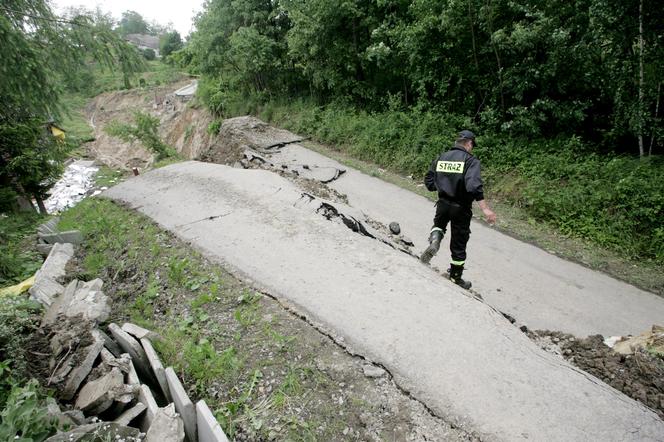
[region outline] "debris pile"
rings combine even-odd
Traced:
[[[46,441],[93,441],[112,440],[165,442],[228,441],[204,400],[194,405],[171,366],[165,369],[151,343],[160,338],[157,334],[131,323],[102,325],[108,320],[111,312],[111,300],[103,293],[103,280],[81,281],[73,279],[64,287],[65,267],[73,255],[74,244],[55,242],[30,291],[31,297],[45,306],[40,332],[44,342],[45,384],[54,389],[61,404],[51,403],[50,414],[71,429],[54,435]],[[58,220],[53,220],[39,228],[49,235],[58,234],[55,228]]]
[[[50,197],[44,203],[48,213],[57,213],[65,209],[74,205],[85,197],[88,192],[94,187],[94,177],[99,168],[94,166],[94,161],[89,161],[79,160],[67,166],[63,175],[50,191]]]
[[[590,336],[584,339],[580,339],[568,334],[548,331],[528,331],[529,336],[542,348],[564,358],[577,367],[595,376],[617,390],[655,410],[664,419],[664,353],[659,353],[649,346],[651,342],[661,347],[664,329],[660,326],[653,326],[651,330],[637,337],[625,339],[611,348],[605,344],[605,339],[600,335]]]

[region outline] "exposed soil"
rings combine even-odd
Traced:
[[[600,334],[583,339],[578,339],[571,335],[558,332],[544,331],[534,331],[527,334],[544,349],[560,356],[579,368],[595,376],[621,392],[655,410],[664,419],[664,360],[645,351],[638,351],[632,355],[623,355],[616,352],[604,344],[604,339]]]

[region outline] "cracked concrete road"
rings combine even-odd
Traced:
[[[400,385],[446,420],[481,435],[483,440],[602,441],[632,440],[647,441],[664,440],[664,422],[652,411],[560,359],[540,349],[493,308],[475,300],[412,257],[371,238],[357,234],[339,222],[329,221],[317,212],[323,200],[305,197],[293,183],[269,171],[236,169],[216,164],[186,162],[159,169],[129,180],[105,192],[105,196],[129,204],[263,290],[289,303],[352,350],[386,367]],[[383,197],[380,202],[390,210],[402,201]],[[399,208],[402,216],[412,209],[408,206]],[[341,204],[333,204],[341,213],[347,209]],[[352,205],[361,198],[349,195]],[[343,178],[334,184],[343,187]]]
[[[482,295],[485,301],[501,311],[509,314],[532,329],[561,331],[583,337],[595,334],[614,336],[637,335],[664,320],[664,298],[553,255],[531,245],[507,236],[481,222],[473,220],[471,227],[472,232],[468,247],[467,269],[463,275],[473,283],[473,289]],[[348,197],[349,205],[362,211],[371,218],[385,224],[394,221],[399,222],[403,233],[415,243],[413,251],[419,254],[425,249],[435,210],[434,204],[425,198],[376,178],[364,174],[296,144],[291,144],[271,154],[268,158],[277,165],[305,164],[311,167],[341,168],[348,171],[327,185]],[[449,263],[449,234],[446,234],[439,253],[431,262],[432,266],[445,270]]]

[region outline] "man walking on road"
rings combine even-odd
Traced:
[[[480,167],[480,161],[475,157],[471,153],[476,144],[474,134],[468,130],[462,130],[459,135],[454,147],[450,150],[439,155],[432,163],[425,177],[424,182],[428,190],[438,192],[438,198],[434,220],[434,225],[431,230],[428,248],[422,253],[420,260],[427,264],[438,251],[448,223],[451,223],[451,240],[450,245],[451,257],[450,280],[465,289],[471,288],[471,282],[462,279],[462,275],[466,258],[466,247],[470,233],[470,223],[472,216],[472,202],[477,201],[487,221],[492,225],[496,220],[496,215],[489,207],[484,198]]]

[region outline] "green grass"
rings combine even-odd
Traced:
[[[44,259],[35,251],[36,233],[37,227],[47,219],[35,213],[0,214],[0,287],[9,286],[20,282],[32,276],[42,265]]]

